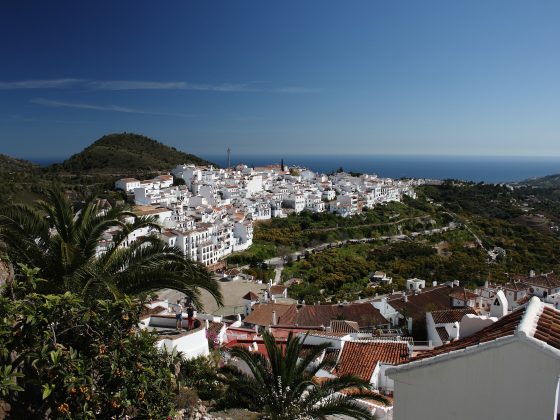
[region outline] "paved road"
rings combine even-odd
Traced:
[[[320,252],[332,247],[337,247],[348,244],[357,243],[366,243],[381,240],[405,240],[420,236],[429,235],[446,232],[457,228],[461,225],[455,222],[450,222],[448,225],[441,228],[436,228],[419,232],[413,232],[410,236],[402,234],[398,235],[352,239],[327,243],[323,243],[314,247],[311,247],[304,250],[294,252],[285,257],[281,256],[276,257],[263,261],[269,266],[281,271],[285,262],[290,258],[296,261],[298,257],[305,258],[306,252]]]

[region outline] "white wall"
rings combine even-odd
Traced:
[[[165,339],[158,341],[158,347],[165,347],[169,352],[175,347],[177,351],[181,351],[187,359],[195,358],[199,356],[205,356],[209,355],[208,341],[206,335],[206,330],[204,326],[198,330],[173,340]]]
[[[394,420],[417,419],[445,420],[500,419],[513,419],[550,420],[555,418],[556,412],[555,404],[560,366],[559,359],[524,341],[516,340],[502,346],[462,355],[454,358],[404,371],[390,372],[389,376],[395,381],[394,405]]]

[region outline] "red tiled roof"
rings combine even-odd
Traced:
[[[554,273],[549,273],[533,276],[514,276],[514,280],[520,281],[528,285],[551,289],[560,287],[560,277]]]
[[[285,304],[268,303],[266,304],[257,304],[253,306],[253,310],[244,320],[245,323],[262,326],[268,326],[272,324],[272,312],[275,311],[277,324],[286,324],[291,325],[293,324],[284,320],[286,314],[288,313],[288,319],[291,319],[296,309],[295,305]]]
[[[208,333],[215,334],[219,334],[222,329],[225,325],[223,322],[210,322],[209,324]]]
[[[255,301],[259,299],[258,294],[257,296],[254,292],[250,291],[241,298],[252,301]]]
[[[335,333],[339,332],[344,333],[352,333],[359,332],[359,327],[358,323],[353,321],[339,320],[331,320],[330,327],[331,332]]]
[[[293,321],[296,325],[317,326],[329,326],[332,320],[341,320],[354,321],[361,327],[375,326],[388,323],[387,321],[371,303],[353,303],[342,305],[306,305],[299,308]]]
[[[462,288],[454,288],[449,295],[451,297],[455,299],[460,300],[466,301],[470,299],[475,299],[479,296],[474,293]]]
[[[536,329],[533,335],[533,337],[544,342],[557,349],[560,349],[560,311],[545,306],[538,320]]]
[[[476,311],[471,308],[463,308],[459,309],[455,309],[436,311],[432,311],[431,313],[435,324],[442,324],[449,323],[458,322],[462,319],[464,315],[468,314],[472,314],[476,315]]]
[[[255,305],[253,312],[246,317],[244,322],[255,325],[268,326],[272,323],[272,311],[276,310],[277,324],[289,326],[324,327],[329,326],[332,320],[342,319],[355,322],[361,327],[375,326],[387,323],[386,319],[381,315],[378,309],[374,308],[371,303],[358,303],[343,305],[306,305],[299,307],[293,304],[292,305],[268,303],[264,304]]]
[[[493,324],[472,335],[420,354],[411,360],[411,362],[430,358],[459,350],[463,350],[469,348],[494,341],[500,338],[510,337],[520,335],[525,336],[532,340],[536,340],[556,349],[560,349],[560,311],[544,305],[538,298],[533,297],[526,307],[518,309],[503,317]]]
[[[275,285],[270,287],[270,293],[273,295],[283,294],[284,292],[287,288],[286,286],[279,285]]]
[[[411,317],[415,320],[420,320],[425,318],[425,314],[430,311],[451,309],[451,299],[449,295],[452,289],[444,285],[422,289],[419,294],[407,293],[407,302],[404,301],[402,294],[394,295],[388,298],[388,303],[402,314],[405,312],[407,317]]]
[[[407,343],[403,342],[354,342],[350,341],[345,343],[334,373],[338,376],[348,375],[348,374],[357,376],[369,382],[378,363],[395,364],[405,362],[409,360],[409,348]]]
[[[512,336],[517,328],[519,323],[523,317],[525,310],[521,309],[513,312],[503,317],[493,324],[472,335],[447,344],[426,352],[421,353],[413,359],[413,361],[428,358],[473,346],[492,341],[503,337]]]
[[[326,361],[333,364],[331,366],[335,365],[338,359],[340,353],[340,349],[330,347],[325,350],[325,354],[323,360],[324,363]]]
[[[449,341],[449,335],[445,327],[441,326],[442,327],[436,327],[436,330],[443,344]]]

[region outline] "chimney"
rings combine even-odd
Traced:
[[[460,337],[460,325],[457,321],[453,323],[453,335],[454,336],[450,337],[452,342],[459,339]]]
[[[533,278],[534,276],[535,278],[535,274],[536,274],[534,270],[530,270],[529,275],[529,277]]]
[[[276,311],[272,311],[272,325],[276,325],[277,323]]]
[[[490,281],[486,280],[484,286],[485,288],[489,288],[489,282]]]
[[[207,329],[209,329],[209,320],[207,319],[205,320],[206,328]]]
[[[433,287],[435,287],[439,284],[438,283],[437,281],[433,281],[432,284]]]

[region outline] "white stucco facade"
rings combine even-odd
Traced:
[[[452,356],[446,355],[419,361],[412,367],[394,368],[389,370],[388,374],[395,382],[394,400],[394,420],[419,419],[433,420],[512,419],[550,420],[556,418],[558,383],[560,375],[560,361],[558,355],[536,342],[516,337],[507,337],[484,345],[463,350]]]

